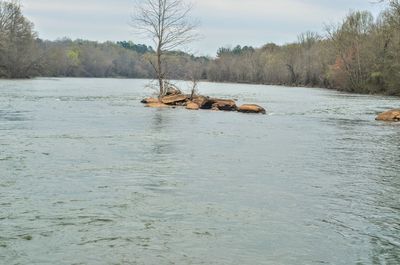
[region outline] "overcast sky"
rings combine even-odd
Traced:
[[[368,10],[376,15],[383,9],[382,4],[373,4],[373,0],[196,0],[194,4],[193,16],[200,21],[199,32],[202,36],[201,40],[189,46],[188,50],[198,55],[215,55],[217,49],[222,46],[249,45],[258,47],[269,42],[281,44],[296,40],[299,33],[310,30],[319,32],[323,32],[324,24],[331,24],[339,21],[351,10]],[[25,15],[35,24],[35,28],[41,38],[53,40],[58,38],[67,37],[74,39],[79,38],[102,41],[132,40],[136,43],[151,43],[133,34],[130,24],[130,17],[133,12],[134,0],[21,0]]]

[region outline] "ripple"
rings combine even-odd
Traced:
[[[1,110],[0,108],[0,122],[3,121],[17,122],[20,121],[28,121],[33,119],[29,116],[29,111],[11,110]]]
[[[202,83],[199,88],[205,94],[235,98],[240,102],[255,102],[267,107],[271,116],[238,115],[234,113],[190,112],[179,110],[156,111],[144,108],[139,102],[143,95],[144,80],[62,79],[40,79],[23,82],[1,83],[0,108],[0,257],[8,264],[53,264],[60,260],[66,264],[177,264],[370,264],[374,263],[399,264],[400,212],[399,146],[400,136],[398,124],[374,122],[376,112],[398,104],[398,98],[354,95],[319,89]]]

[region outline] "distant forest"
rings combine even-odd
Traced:
[[[283,45],[269,43],[259,48],[237,46],[233,48],[225,47],[219,49],[215,58],[207,57],[199,57],[179,51],[166,54],[167,73],[168,79],[198,79],[219,82],[232,82],[300,86],[321,87],[357,93],[400,95],[400,4],[398,0],[389,2],[385,11],[376,18],[368,11],[351,11],[341,23],[327,27],[324,36],[311,32],[301,34],[296,42]],[[0,1],[0,78],[60,77],[106,77],[155,78],[154,70],[149,62],[154,53],[153,48],[128,41],[99,43],[94,41],[62,39],[54,41],[42,40],[34,30],[34,26],[22,13],[21,7],[14,2]]]

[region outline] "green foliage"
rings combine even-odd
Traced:
[[[237,56],[246,53],[250,52],[250,53],[255,51],[255,49],[253,47],[249,46],[244,46],[243,48],[239,45],[238,45],[232,49],[228,47],[222,47],[218,49],[217,54],[218,57],[221,57],[225,55],[235,55]]]
[[[69,60],[70,60],[72,64],[78,66],[80,64],[79,57],[79,50],[75,49],[71,49],[73,50],[68,50],[67,52],[67,56]]]
[[[155,52],[151,46],[147,46],[143,44],[135,44],[131,41],[118,41],[117,44],[122,47],[136,52],[140,54],[151,53]]]

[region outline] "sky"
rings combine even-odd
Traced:
[[[195,0],[191,16],[200,22],[197,30],[201,38],[197,41],[181,49],[199,55],[207,55],[214,56],[218,48],[223,46],[232,47],[239,45],[248,45],[259,47],[270,42],[281,44],[295,41],[300,33],[308,31],[323,33],[325,25],[335,24],[342,20],[350,10],[369,10],[376,16],[385,7],[381,4],[373,3],[375,0]],[[23,6],[24,13],[34,24],[40,38],[53,40],[65,37],[73,39],[86,39],[100,41],[107,41],[130,40],[136,43],[142,43],[150,45],[150,41],[135,33],[131,25],[131,16],[134,11],[134,0],[20,0]]]

